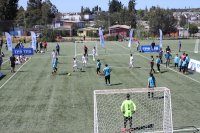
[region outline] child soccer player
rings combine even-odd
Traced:
[[[133,68],[133,62],[134,64],[133,56],[134,55],[130,54],[130,59],[129,68]]]
[[[181,72],[182,68],[182,62],[183,62],[181,58],[181,57],[180,55],[178,66],[179,64],[179,72]]]
[[[176,54],[176,56],[174,58],[175,68],[178,68],[179,60],[178,54]]]
[[[76,71],[78,67],[77,63],[76,58],[73,58],[73,72],[75,72]]]
[[[82,57],[82,61],[84,67],[85,66],[87,65],[87,60],[86,55],[85,53]]]
[[[169,67],[171,55],[169,51],[167,51],[165,55],[166,63],[166,68],[168,66]]]
[[[52,68],[53,66],[53,70],[52,74],[56,73],[57,71],[58,58],[55,58],[53,61]]]
[[[107,66],[109,65],[105,64],[105,69],[104,67],[103,72],[105,77],[105,81],[106,85],[109,85],[110,86],[111,85],[110,82],[110,77],[111,73],[110,75],[111,71],[111,68]],[[109,84],[107,84],[107,83],[108,83]]]
[[[152,55],[151,58],[150,64],[151,68],[150,72],[151,74],[153,70],[155,74],[154,65],[154,59]]]
[[[161,61],[159,57],[160,56],[156,56],[156,60],[157,68],[158,71],[156,72],[160,72],[160,67]]]
[[[121,106],[121,112],[123,113],[124,119],[124,129],[126,129],[127,123],[129,121],[130,128],[132,128],[132,117],[136,110],[136,106],[134,102],[130,99],[130,94],[127,94],[126,98],[128,99],[124,100]]]
[[[155,78],[151,72],[150,74],[150,78],[149,76],[148,81],[147,88],[149,88],[150,89],[148,93],[148,98],[150,98],[150,94],[152,94],[152,98],[154,98],[154,94],[153,91],[155,86],[156,88],[156,82]]]
[[[100,71],[101,67],[101,63],[99,59],[97,61],[97,71],[96,69],[97,75],[102,73]]]
[[[92,51],[93,59],[93,61],[95,61],[96,51],[96,47],[94,47]]]

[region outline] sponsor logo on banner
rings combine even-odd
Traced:
[[[34,51],[33,53],[33,48],[24,48],[20,49],[13,49],[12,52],[14,55],[33,55]]]
[[[200,74],[200,61],[194,60],[195,59],[190,59],[189,66],[188,64],[188,69],[192,70],[196,72],[199,72]]]
[[[143,52],[159,52],[160,50],[160,46],[158,45],[155,46],[153,50],[152,47],[149,45],[143,45],[141,46],[140,47],[140,51]]]

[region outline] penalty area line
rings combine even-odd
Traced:
[[[0,90],[1,89],[14,77],[25,64],[30,61],[31,57],[29,60],[25,62],[22,66],[20,66],[16,72],[7,80],[4,84],[0,86]]]

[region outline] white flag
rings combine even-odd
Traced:
[[[131,48],[132,44],[133,31],[133,29],[131,29],[129,33],[129,42],[128,47]]]
[[[159,29],[160,35],[160,48],[162,48],[162,41],[163,37],[162,39],[163,35],[162,31],[163,30]]]
[[[31,44],[33,45],[31,45],[34,51],[35,49],[36,51],[36,34],[32,31],[31,30],[31,35],[32,43]]]
[[[5,32],[5,34],[7,42],[7,46],[9,51],[12,51],[12,38],[8,32]]]

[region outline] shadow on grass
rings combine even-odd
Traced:
[[[123,83],[114,83],[116,84],[111,84],[111,86],[123,85],[121,84]]]
[[[0,78],[1,81],[5,76],[6,78],[6,75],[2,75]]]
[[[164,73],[168,72],[166,69],[165,71],[161,71],[160,73]]]

